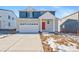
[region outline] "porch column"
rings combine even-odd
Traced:
[[[54,33],[56,29],[55,28],[56,24],[55,26],[55,16],[53,19],[53,31]]]
[[[42,19],[39,19],[39,31],[42,32]]]

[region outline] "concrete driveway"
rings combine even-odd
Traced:
[[[7,37],[3,38],[0,39],[0,51],[3,51],[8,52],[6,51],[10,52],[8,51],[19,52],[24,52],[22,51],[29,52],[42,52],[43,50],[43,49],[40,37],[39,38],[39,34],[14,34],[12,35],[8,35]]]

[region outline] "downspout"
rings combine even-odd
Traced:
[[[40,31],[40,18],[38,24],[39,22],[39,33]]]
[[[53,32],[55,32],[56,28],[55,30],[56,24],[55,25],[56,22],[56,17],[54,15],[53,24]]]
[[[78,24],[77,31],[77,35],[79,35],[79,24]],[[78,21],[79,23],[79,10],[78,12]]]

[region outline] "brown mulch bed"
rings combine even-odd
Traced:
[[[48,36],[43,36],[41,33],[40,35],[41,41],[43,46],[44,52],[52,52],[52,48],[51,47],[50,48],[48,44],[42,43],[46,40],[48,40],[46,39],[50,37]]]
[[[54,49],[52,48],[48,45],[46,40],[50,37],[57,39],[62,38],[62,40],[58,40],[57,44],[58,43],[59,44],[63,44],[67,46],[68,44],[68,43],[72,42],[70,43],[75,43],[77,45],[76,48],[79,49],[79,42],[76,41],[70,38],[68,39],[69,38],[65,39],[63,36],[59,35],[55,35],[45,36],[42,34],[40,34],[41,41],[43,46],[44,52],[56,52],[52,50]]]

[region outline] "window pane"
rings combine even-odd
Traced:
[[[49,20],[47,20],[47,24],[49,24]]]
[[[10,16],[8,16],[8,19],[10,19]]]
[[[13,16],[12,19],[13,20],[14,20]]]
[[[10,22],[9,21],[8,26],[10,26]]]

